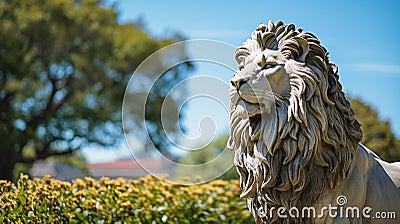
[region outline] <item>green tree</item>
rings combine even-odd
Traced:
[[[350,99],[351,105],[357,119],[361,124],[361,128],[363,132],[363,138],[361,142],[369,148],[375,152],[383,159],[389,161],[400,161],[400,141],[394,135],[391,128],[389,120],[381,120],[376,110],[359,99]]]
[[[219,163],[212,163],[212,165],[207,166],[200,171],[202,172],[197,174],[192,172],[184,167],[180,167],[176,172],[177,176],[182,178],[187,177],[191,178],[196,178],[196,176],[200,176],[204,179],[209,179],[214,177],[218,177],[218,179],[228,180],[233,179],[238,179],[239,177],[236,170],[233,165],[227,172],[226,169],[226,164],[233,164],[233,152],[231,153],[223,154],[220,156],[225,156],[221,160],[225,164]],[[186,165],[194,165],[203,164],[213,160],[216,157],[220,155],[223,150],[229,150],[225,148],[229,136],[225,135],[222,135],[215,140],[210,144],[203,148],[195,151],[190,152],[186,155],[180,159],[179,163]],[[195,179],[191,180],[195,182]]]
[[[16,163],[29,163],[52,156],[69,154],[87,144],[92,143],[107,146],[122,140],[121,115],[121,107],[125,87],[131,74],[144,59],[157,50],[178,40],[177,38],[157,39],[151,37],[133,23],[120,24],[117,19],[118,13],[112,8],[103,7],[100,0],[20,0],[18,1],[0,1],[0,175],[0,179],[12,179],[12,172]],[[178,82],[183,72],[190,68],[190,64],[186,63],[175,69],[170,69],[165,81],[162,77],[160,83],[165,83],[171,79]],[[149,104],[165,98],[165,91],[158,90],[150,93]],[[158,127],[160,118],[152,115],[146,118],[148,122]],[[165,145],[159,150],[167,150]],[[30,153],[24,152],[31,149]]]

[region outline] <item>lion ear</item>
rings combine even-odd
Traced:
[[[299,62],[305,62],[307,56],[309,51],[309,46],[308,41],[300,37],[294,37],[298,44],[299,56],[297,59]]]

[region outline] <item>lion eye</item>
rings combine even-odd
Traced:
[[[278,65],[279,63],[275,60],[271,60],[267,61],[265,65],[264,64],[263,69],[266,69],[274,67]]]

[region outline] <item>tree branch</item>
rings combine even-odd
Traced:
[[[61,106],[67,102],[72,96],[75,92],[76,91],[72,91],[72,90],[70,91],[61,99],[56,103],[52,105],[52,108],[56,110]]]
[[[57,87],[56,89],[56,82],[58,81],[51,77],[50,73],[51,73],[49,69],[48,68],[47,75],[47,76],[50,81],[52,85],[52,89],[50,94],[47,98],[46,103],[46,107],[42,110],[36,115],[32,116],[28,122],[26,124],[34,130],[37,128],[37,127],[41,122],[45,116],[46,112],[48,112],[51,108],[52,102],[58,89]],[[47,68],[50,66],[46,65]]]

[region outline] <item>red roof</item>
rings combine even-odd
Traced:
[[[146,168],[147,169],[154,169],[159,168],[160,164],[159,161],[152,159],[140,159],[140,165],[136,160],[132,159],[121,159],[114,161],[110,162],[98,163],[93,163],[89,164],[89,169],[142,169],[142,166]]]

